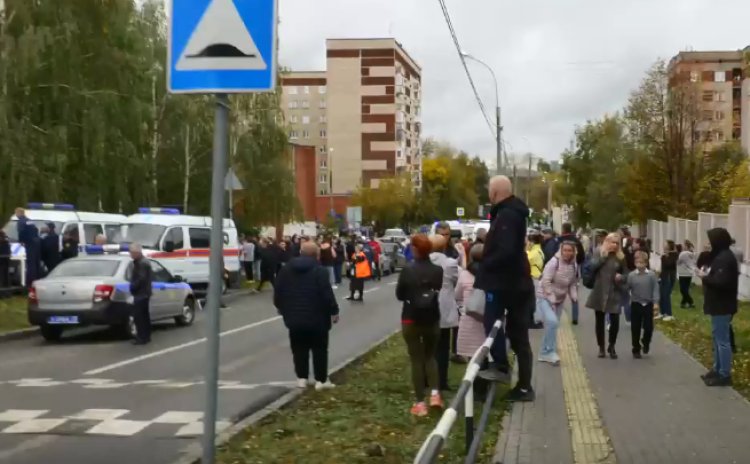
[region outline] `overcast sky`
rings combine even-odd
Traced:
[[[556,159],[569,143],[576,125],[623,107],[631,90],[636,87],[649,65],[659,57],[668,59],[681,50],[738,49],[750,44],[750,1],[741,0],[446,0],[463,49],[491,65],[498,76],[505,134],[509,150],[519,152],[531,151],[548,159]],[[494,140],[481,115],[461,66],[437,0],[280,0],[280,64],[296,70],[325,69],[325,38],[395,37],[422,67],[423,97],[422,120],[425,135],[449,141],[457,147],[493,161],[495,150]],[[491,111],[494,105],[494,89],[488,72],[479,65],[469,65],[487,108]]]

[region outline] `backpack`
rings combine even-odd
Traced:
[[[596,274],[597,272],[593,268],[591,261],[591,257],[589,255],[584,262],[581,268],[581,279],[582,283],[585,287],[589,289],[593,289],[595,284]]]
[[[440,292],[430,287],[430,282],[427,280],[423,280],[417,286],[412,297],[409,301],[410,308],[414,311],[415,319],[427,319],[434,310],[439,307],[438,298]]]

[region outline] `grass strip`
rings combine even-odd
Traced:
[[[678,291],[673,293],[672,300],[674,318],[671,322],[657,321],[657,328],[682,347],[708,369],[713,365],[713,353],[710,317],[703,313],[703,292],[700,287],[692,286],[691,294],[695,302],[695,309],[685,309],[680,307],[681,297]],[[750,400],[750,303],[741,302],[738,312],[734,316],[732,324],[734,329],[737,352],[733,357],[733,370],[732,375],[734,388],[746,398]]]
[[[29,327],[27,316],[27,300],[23,297],[17,297],[13,297],[0,299],[0,333],[21,329]]]
[[[405,345],[400,333],[395,335],[363,357],[334,376],[334,382],[339,384],[334,390],[319,393],[311,390],[296,401],[245,430],[220,449],[217,462],[223,464],[348,464],[371,463],[404,464],[412,461],[423,441],[435,426],[441,414],[436,411],[426,418],[414,418],[408,413],[413,399],[410,384],[410,369]],[[496,399],[477,462],[488,462],[492,454],[506,405],[501,396],[508,390],[502,389]],[[463,416],[457,419],[440,461],[444,463],[462,463],[464,455]],[[452,364],[450,370],[451,386],[457,387],[467,365]],[[481,413],[481,403],[475,405],[475,421]]]

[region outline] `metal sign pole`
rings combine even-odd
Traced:
[[[213,146],[211,201],[211,227],[210,244],[209,281],[206,310],[207,316],[206,328],[207,352],[205,380],[206,390],[206,399],[204,417],[202,464],[213,464],[215,459],[215,430],[217,414],[219,348],[220,314],[220,303],[223,274],[223,227],[224,205],[224,181],[227,170],[227,144],[229,132],[229,102],[226,94],[216,94],[215,126]]]

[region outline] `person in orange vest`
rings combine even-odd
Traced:
[[[353,270],[350,285],[350,296],[346,298],[346,300],[363,302],[364,284],[365,280],[370,278],[372,275],[372,269],[369,261],[363,251],[363,244],[358,244],[354,253],[351,258]],[[359,291],[359,297],[355,299],[355,293]]]

